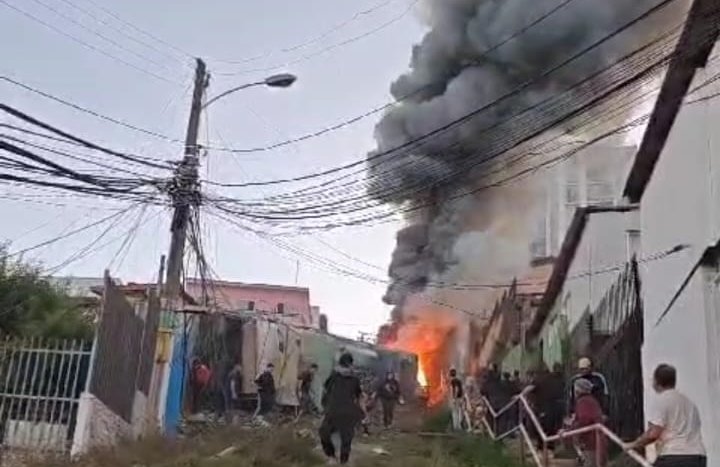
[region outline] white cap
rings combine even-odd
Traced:
[[[579,360],[578,364],[578,368],[582,370],[586,369],[590,369],[592,367],[592,363],[590,359],[585,357]]]

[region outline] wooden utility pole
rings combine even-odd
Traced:
[[[167,261],[166,292],[166,297],[170,303],[174,302],[178,299],[181,289],[181,279],[190,210],[191,205],[199,203],[198,174],[199,154],[197,141],[204,95],[208,80],[205,62],[200,59],[196,59],[196,69],[193,96],[186,137],[184,158],[177,168],[174,180],[174,185],[171,194],[174,206],[174,212],[171,227],[171,242]]]

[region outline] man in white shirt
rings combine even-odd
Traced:
[[[631,449],[638,449],[657,442],[657,459],[655,463],[655,467],[706,467],[707,459],[701,433],[701,422],[698,407],[684,395],[675,389],[677,376],[675,368],[666,364],[661,364],[654,370],[654,390],[658,393],[658,397],[648,416],[648,430],[635,441],[627,446]]]

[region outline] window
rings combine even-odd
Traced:
[[[279,314],[283,314],[285,310],[284,303],[278,303],[277,306],[277,313]]]
[[[580,193],[579,186],[576,182],[571,182],[566,184],[565,191],[565,200],[566,204],[577,204],[580,199]]]
[[[613,186],[611,183],[599,181],[590,181],[588,184],[588,204],[612,204],[614,200]]]

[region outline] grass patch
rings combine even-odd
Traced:
[[[436,433],[447,432],[452,423],[452,416],[450,410],[446,408],[441,408],[427,415],[423,421],[421,431]]]
[[[278,428],[262,430],[234,429],[217,429],[188,439],[170,440],[159,437],[151,437],[131,443],[125,443],[111,449],[98,450],[72,462],[62,459],[48,459],[38,463],[32,463],[31,467],[319,467],[326,464],[318,448],[314,430],[295,430]],[[353,447],[352,463],[353,467],[519,467],[519,462],[506,453],[500,445],[475,436],[439,437],[422,437],[414,434],[388,433],[368,438],[358,437]],[[377,448],[381,448],[389,454],[381,454]],[[217,455],[226,450],[222,456]]]
[[[315,450],[314,440],[297,436],[290,430],[249,430],[225,429],[182,440],[170,440],[159,437],[151,437],[130,443],[123,443],[113,448],[96,450],[72,462],[62,459],[46,459],[41,462],[32,462],[29,467],[63,467],[67,466],[82,467],[227,467],[314,467],[322,464],[322,460]],[[221,457],[216,455],[233,446],[233,451]]]
[[[493,442],[488,439],[474,436],[463,436],[465,437],[455,438],[443,444],[443,448],[447,453],[448,457],[456,461],[459,465],[469,467],[518,467],[520,463],[508,454],[501,444]]]

